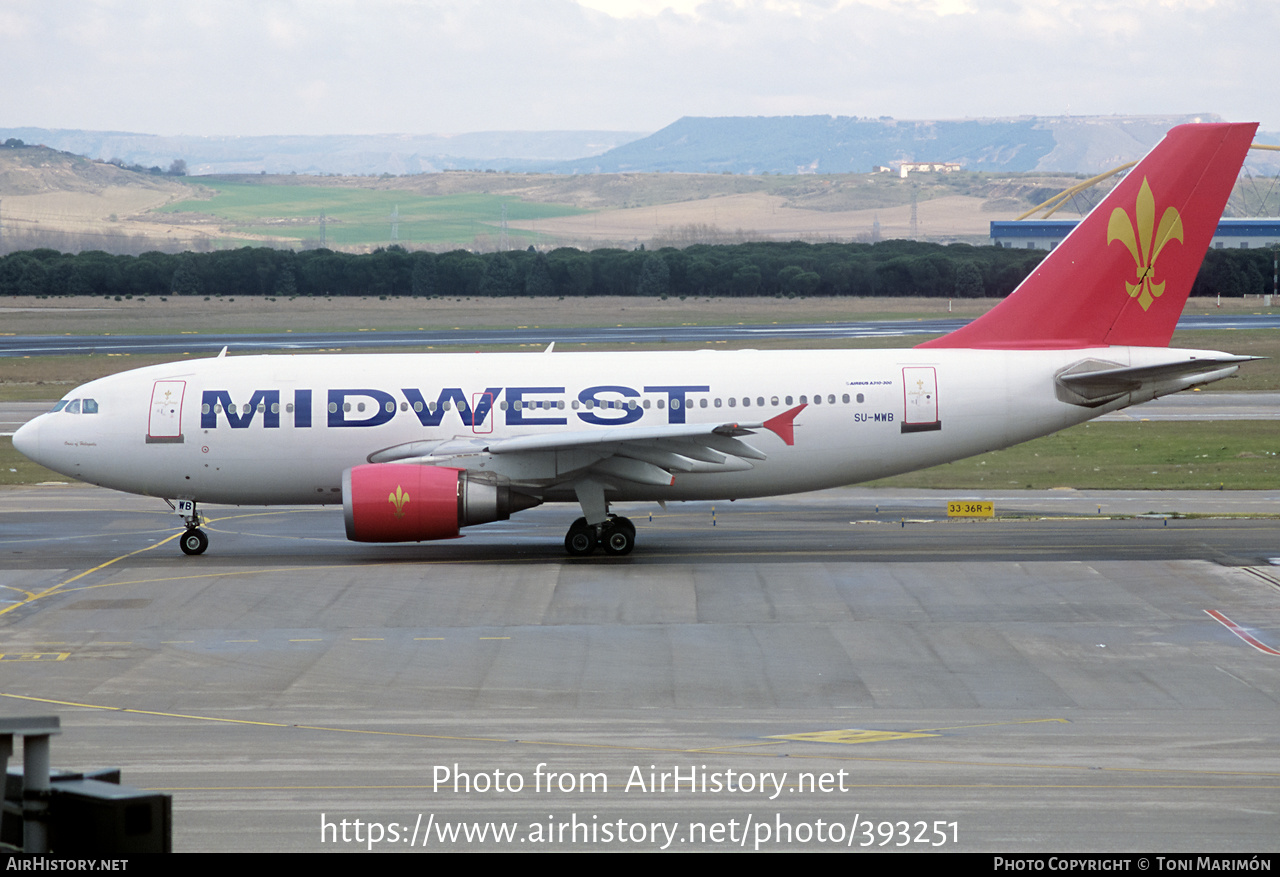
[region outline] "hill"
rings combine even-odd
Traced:
[[[659,172],[761,174],[860,173],[900,160],[955,162],[975,171],[1095,173],[1144,155],[1168,128],[1185,121],[1219,119],[1211,114],[1151,116],[1038,116],[952,120],[907,120],[830,116],[728,117],[685,117],[652,134],[607,131],[481,132],[453,135],[375,135],[204,137],[35,128],[0,128],[0,141],[12,137],[103,160],[119,159],[122,164],[168,167],[175,158],[184,160],[192,174],[201,174],[409,175],[450,170],[490,170],[523,173],[586,173]],[[1276,171],[1279,159],[1256,156],[1250,158]],[[1263,143],[1280,141],[1276,135],[1259,134]]]
[[[895,161],[956,162],[968,170],[1010,172],[1044,171],[1094,174],[1142,156],[1174,125],[1194,121],[1221,121],[1216,115],[1200,115],[1085,117],[1031,117],[937,121],[910,121],[832,116],[683,118],[651,135],[587,159],[561,163],[549,169],[566,173],[609,173],[639,171],[752,174],[863,173]]]
[[[183,158],[192,174],[328,174],[361,175],[430,173],[456,169],[530,169],[534,166],[598,154],[642,136],[639,132],[588,131],[500,132],[477,132],[454,135],[410,135],[404,134],[304,136],[209,137],[180,135],[166,136],[141,133],[32,128],[0,128],[0,141],[13,138],[103,160],[118,160],[125,164],[168,167],[174,159]]]
[[[64,250],[102,249],[120,253],[134,253],[156,248],[155,241],[169,238],[173,231],[167,224],[148,221],[150,211],[199,194],[202,190],[180,177],[136,171],[43,147],[0,145],[0,195],[3,211],[0,215],[0,251],[45,247]]]
[[[48,148],[0,148],[0,252],[37,247],[134,253],[262,244],[296,249],[322,245],[356,252],[396,243],[411,249],[592,248],[728,243],[748,240],[861,241],[896,238],[985,243],[990,220],[1011,218],[1080,179],[1055,168],[1111,167],[1143,151],[1181,117],[1036,118],[925,122],[821,117],[682,119],[662,131],[591,158],[554,164],[558,172],[458,171],[396,175],[239,174],[180,177],[131,170]],[[1280,214],[1280,191],[1266,177],[1276,172],[1277,153],[1251,153],[1247,174],[1229,212],[1240,217]],[[962,173],[839,173],[831,168],[891,164],[896,158],[963,163]],[[1079,215],[1097,201],[1098,190],[1077,198],[1059,217]],[[500,135],[475,135],[474,143],[500,144]],[[664,172],[599,170],[655,166]],[[311,138],[315,149],[343,138]],[[790,173],[763,172],[766,167],[785,167]],[[518,137],[507,144],[534,148]]]

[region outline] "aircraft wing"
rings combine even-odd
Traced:
[[[802,404],[766,421],[750,423],[732,422],[633,427],[543,433],[509,438],[486,439],[469,437],[436,442],[416,442],[380,451],[369,456],[370,463],[392,462],[479,468],[503,474],[517,482],[553,482],[590,476],[669,486],[677,473],[734,471],[753,468],[750,461],[767,459],[767,455],[741,439],[763,429],[778,435],[788,445],[794,445],[794,419],[807,406]]]

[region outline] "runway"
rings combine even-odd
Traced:
[[[953,331],[969,321],[945,318],[887,321],[758,324],[719,326],[619,327],[479,329],[441,329],[382,332],[287,333],[283,332],[162,335],[56,335],[0,336],[0,357],[110,353],[189,355],[216,355],[225,345],[234,354],[274,351],[393,350],[398,348],[435,346],[534,345],[586,343],[624,346],[632,344],[698,344],[716,341],[748,341],[781,338],[814,340],[942,334]],[[1179,330],[1219,329],[1256,329],[1280,327],[1280,313],[1223,315],[1184,315],[1177,324]]]
[[[57,766],[122,766],[125,782],[174,795],[175,850],[482,849],[892,849],[1273,852],[1280,848],[1280,658],[1257,647],[1280,648],[1280,519],[1131,516],[1275,512],[1280,494],[1011,491],[992,496],[1001,520],[947,521],[943,492],[848,490],[761,501],[626,508],[640,531],[637,552],[626,558],[565,559],[558,545],[572,509],[545,505],[448,543],[375,547],[344,542],[338,510],[207,508],[212,548],[198,559],[178,553],[176,520],[160,502],[79,486],[0,490],[0,644],[4,669],[0,714],[61,714],[64,732],[52,746]]]

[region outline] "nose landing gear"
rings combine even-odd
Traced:
[[[176,513],[182,519],[186,529],[179,541],[180,547],[184,554],[190,556],[203,554],[209,545],[208,536],[199,527],[201,520],[194,500],[179,499],[169,503]]]
[[[209,542],[208,536],[200,529],[196,527],[190,527],[183,535],[180,540],[180,547],[184,554],[189,555],[198,555],[204,553],[208,546]]]

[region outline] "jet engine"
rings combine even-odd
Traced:
[[[461,527],[508,519],[511,513],[540,505],[541,499],[514,491],[507,485],[475,477],[463,469],[422,465],[385,463],[355,466],[343,473],[343,505],[347,537],[354,542],[404,542],[457,538]]]

